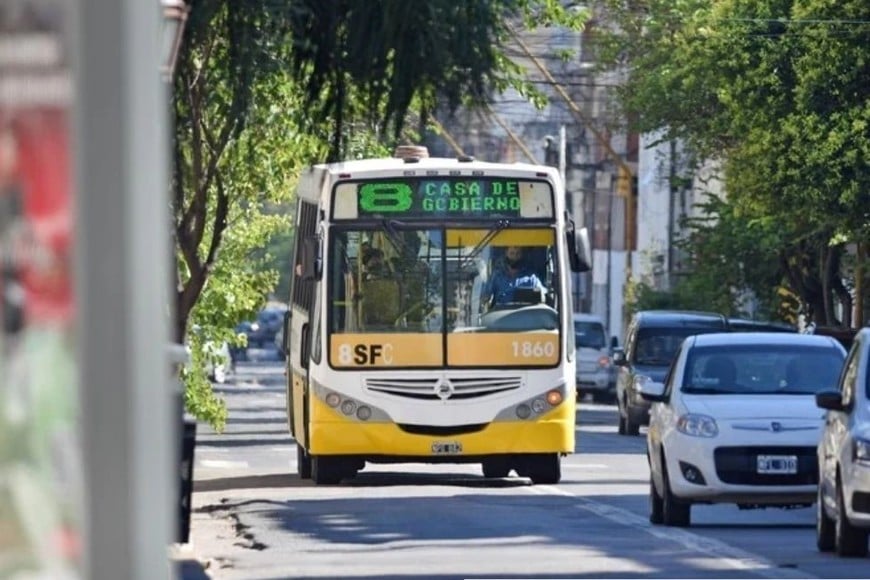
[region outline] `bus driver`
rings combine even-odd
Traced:
[[[505,251],[503,263],[503,267],[496,270],[484,286],[482,298],[482,304],[489,305],[491,301],[495,305],[506,304],[514,301],[514,294],[516,289],[530,289],[544,293],[544,285],[532,269],[525,264],[522,248],[515,246],[508,246]]]

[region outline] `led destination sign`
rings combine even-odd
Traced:
[[[371,182],[358,185],[358,211],[360,216],[393,216],[415,217],[438,216],[472,216],[479,215],[513,217],[521,215],[521,182],[515,179],[494,178],[468,179],[442,179],[435,180],[403,180]]]

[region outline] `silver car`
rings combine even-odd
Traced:
[[[816,404],[826,411],[825,427],[817,449],[820,477],[817,506],[817,545],[820,551],[835,551],[842,556],[862,557],[867,555],[870,530],[870,328],[864,328],[856,336],[841,374],[837,390],[821,392],[816,395]]]
[[[590,314],[575,314],[573,318],[574,326],[574,337],[576,353],[576,385],[579,397],[591,392],[592,397],[596,402],[615,400],[615,385],[612,361],[608,348],[606,333],[603,321],[600,317]]]

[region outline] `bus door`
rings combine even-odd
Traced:
[[[309,367],[313,343],[315,339],[315,323],[314,308],[317,296],[321,250],[319,239],[316,235],[317,227],[317,205],[300,200],[298,214],[298,224],[295,247],[294,269],[291,287],[291,302],[288,311],[289,320],[286,325],[289,338],[287,342],[287,367],[288,371],[287,408],[290,431],[300,446],[309,447],[308,435],[309,409]]]

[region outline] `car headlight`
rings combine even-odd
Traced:
[[[870,464],[870,441],[862,439],[855,439],[853,449],[853,461]]]
[[[690,436],[711,438],[718,436],[718,427],[715,420],[711,417],[704,415],[691,413],[680,416],[677,422],[677,430],[682,433]]]

